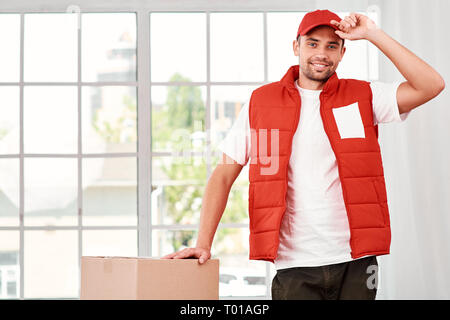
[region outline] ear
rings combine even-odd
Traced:
[[[294,54],[295,56],[299,56],[299,50],[300,52],[299,44],[296,39],[295,41],[294,39],[293,44],[293,48]]]
[[[342,51],[341,56],[340,62],[342,60],[346,51],[346,47],[345,46],[340,50],[342,50],[341,53]]]

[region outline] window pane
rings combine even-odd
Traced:
[[[136,15],[133,13],[86,13],[82,15],[82,81],[136,81]]]
[[[205,134],[204,130],[206,98],[205,87],[189,86],[180,86],[160,87],[152,87],[152,147],[153,151],[172,151],[193,150],[202,151],[205,145]]]
[[[239,175],[233,184],[230,190],[226,207],[223,214],[221,221],[223,223],[249,223],[248,213],[249,181],[248,179],[249,175],[249,165],[245,165],[242,169]],[[217,165],[221,159],[221,153],[218,155],[212,157],[212,168],[214,169]]]
[[[368,55],[367,51],[368,47],[366,42],[350,41],[345,42],[346,51],[343,58],[338,67],[336,71],[339,78],[349,78],[363,80],[368,80],[368,61],[367,57]]]
[[[293,50],[293,42],[295,39],[299,25],[306,12],[272,12],[267,14],[267,23],[268,73],[269,81],[280,81],[291,65],[299,65],[299,57],[295,56]]]
[[[138,254],[137,230],[85,230],[83,233],[83,256],[137,256]]]
[[[19,154],[19,149],[20,134],[19,119],[20,106],[19,103],[19,87],[7,86],[0,86],[0,93],[1,100],[0,107],[0,154]]]
[[[84,153],[104,153],[127,152],[137,152],[137,120],[136,91],[135,87],[112,86],[104,87],[84,87],[82,93],[82,127],[83,137],[82,144]]]
[[[0,226],[17,226],[19,223],[19,200],[20,202],[19,194],[20,190],[19,185],[20,174],[19,169],[20,164],[18,159],[0,159]]]
[[[79,281],[78,236],[78,231],[36,231],[25,231],[24,240],[24,294],[25,298],[76,298],[78,295]]]
[[[206,180],[206,163],[203,158],[186,156],[173,158],[167,157],[153,157],[152,162],[152,193],[151,197],[152,209],[152,224],[195,224],[199,222],[201,206]]]
[[[77,91],[76,87],[62,87],[33,86],[24,88],[24,145],[25,153],[77,153],[78,123]]]
[[[47,13],[39,13],[37,14],[25,14],[24,53],[24,77],[25,81],[65,81],[63,82],[77,81],[77,62],[78,42],[77,38],[78,22],[76,15],[69,14]]]
[[[77,159],[25,158],[24,163],[25,200],[24,207],[24,224],[28,226],[65,226],[78,224],[77,211],[77,184],[78,170]]]
[[[0,51],[0,82],[18,82],[20,78],[19,76],[20,66],[20,14],[0,14],[0,39],[2,39],[2,48]]]
[[[263,59],[264,55],[263,38],[263,17],[262,13],[211,13],[210,17],[211,37],[211,77],[212,81],[264,81],[264,66]]]
[[[249,260],[249,232],[248,228],[224,228],[218,230],[215,237],[211,251],[212,257],[220,259],[219,296],[248,296],[252,297],[259,296],[265,296],[267,291],[266,282],[266,266],[267,262],[261,261],[253,261]]]
[[[96,225],[113,226],[118,225],[137,226],[137,159],[133,157],[120,158],[95,158],[83,159],[83,225]]]
[[[152,257],[160,257],[187,247],[194,247],[196,242],[198,232],[195,230],[152,230]]]
[[[249,100],[252,92],[256,87],[246,86],[215,86],[211,88],[212,113],[211,114],[211,137],[213,149],[216,152],[212,159],[212,168],[215,168],[221,159],[222,153],[216,146],[225,138],[244,106]],[[228,223],[248,223],[248,172],[249,166],[245,165],[232,187],[229,196],[226,208],[221,221]]]
[[[13,299],[19,297],[20,285],[20,276],[19,253],[20,240],[18,231],[0,231],[0,299]]]
[[[253,90],[257,88],[256,86],[212,86],[211,89],[211,139],[212,147],[216,148],[221,141],[225,138],[238,116],[245,103],[249,101]]]
[[[181,78],[187,78],[193,81],[206,81],[206,15],[203,13],[152,13],[151,16],[150,38],[151,42],[151,77],[152,81],[182,81]]]
[[[369,80],[369,76],[368,45],[368,41],[352,41],[346,40],[345,43],[346,51],[336,71],[339,78],[349,78],[363,80]],[[338,12],[337,14],[342,18],[350,14],[350,12]],[[357,12],[362,14],[367,15],[367,13],[363,12]]]
[[[272,298],[271,293],[272,281],[275,276],[277,271],[273,263],[268,263],[269,267],[269,292],[270,298]]]

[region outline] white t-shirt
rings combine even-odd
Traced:
[[[318,266],[333,264],[353,260],[350,254],[350,232],[337,165],[336,158],[324,129],[320,111],[320,103],[319,96],[322,90],[312,90],[300,88],[295,81],[296,86],[300,93],[302,102],[298,126],[292,141],[292,151],[288,167],[288,186],[286,198],[287,208],[282,220],[280,231],[280,241],[277,258],[274,260],[276,269],[281,269],[295,267]],[[249,119],[249,101],[247,101],[226,137],[218,146],[220,150],[241,165],[246,165],[249,159],[251,139]],[[399,114],[396,96],[397,89],[401,82],[387,83],[373,81],[370,85],[373,98],[374,124],[404,121],[410,113]]]

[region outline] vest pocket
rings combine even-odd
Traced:
[[[332,108],[333,114],[338,130],[341,139],[352,138],[365,138],[364,126],[361,115],[359,110],[359,106],[358,102],[356,102],[347,106]]]

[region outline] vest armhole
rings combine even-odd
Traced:
[[[252,92],[249,102],[249,122],[250,128],[254,127],[252,125],[253,120],[252,122],[252,115],[251,117],[252,112],[252,108],[253,102],[252,104],[254,93],[255,92]]]

